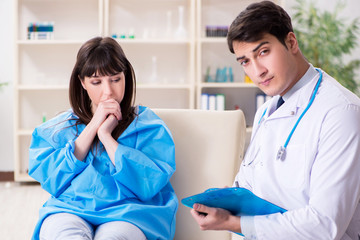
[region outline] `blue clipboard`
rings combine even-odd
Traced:
[[[225,209],[229,211],[234,215],[242,216],[246,216],[264,215],[276,213],[283,213],[288,211],[263,199],[257,196],[250,191],[244,188],[234,187],[232,188],[214,188],[206,190],[205,192],[188,197],[181,200],[181,203],[188,207],[192,208],[194,203],[199,203],[211,207],[221,208]]]

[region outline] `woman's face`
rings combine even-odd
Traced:
[[[124,96],[125,90],[125,76],[123,72],[122,72],[109,76],[98,76],[97,74],[93,74],[93,76],[89,77],[85,77],[81,82],[83,87],[87,92],[92,102],[92,109],[93,113],[95,112],[99,103],[105,101],[109,99],[114,99],[120,104]]]

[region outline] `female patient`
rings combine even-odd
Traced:
[[[135,94],[135,75],[132,67],[118,43],[114,39],[97,37],[89,40],[80,48],[70,81],[69,91],[71,110],[62,114],[38,127],[33,132],[29,155],[30,162],[29,175],[41,183],[42,187],[52,195],[40,210],[40,217],[32,239],[132,239],[172,239],[175,231],[175,218],[178,202],[169,180],[175,170],[174,142],[168,128],[149,108],[133,105]]]

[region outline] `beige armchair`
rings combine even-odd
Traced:
[[[232,186],[234,177],[238,170],[243,157],[246,131],[245,123],[245,119],[242,111],[238,110],[234,111],[215,111],[176,109],[154,109],[155,113],[162,118],[172,132],[175,144],[176,159],[177,169],[171,181],[179,200],[185,197],[199,193],[209,188],[217,187]],[[180,203],[177,216],[175,240],[230,240],[232,237],[229,232],[221,231],[201,231],[190,213],[190,209]],[[233,239],[242,239],[235,236],[234,234]]]

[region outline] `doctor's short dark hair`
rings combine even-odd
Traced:
[[[229,50],[234,54],[233,43],[234,41],[245,42],[255,42],[261,39],[264,35],[268,33],[274,36],[286,47],[285,40],[286,37],[289,32],[293,32],[293,29],[290,16],[286,12],[283,8],[270,1],[263,1],[256,3],[250,4],[247,8],[238,15],[232,23],[229,28],[227,39]]]
[[[90,77],[94,74],[101,76],[113,75],[123,72],[125,76],[125,90],[123,99],[120,104],[122,119],[114,130],[112,134],[115,139],[124,131],[134,118],[135,114],[135,110],[134,106],[136,90],[136,80],[134,70],[131,64],[128,60],[123,50],[117,41],[109,37],[94,37],[83,44],[80,48],[77,55],[76,62],[71,75],[69,87],[69,98],[72,109],[79,119],[78,122],[87,125],[91,120],[93,116],[91,105],[91,100],[87,92],[82,86],[81,82],[86,77]]]

